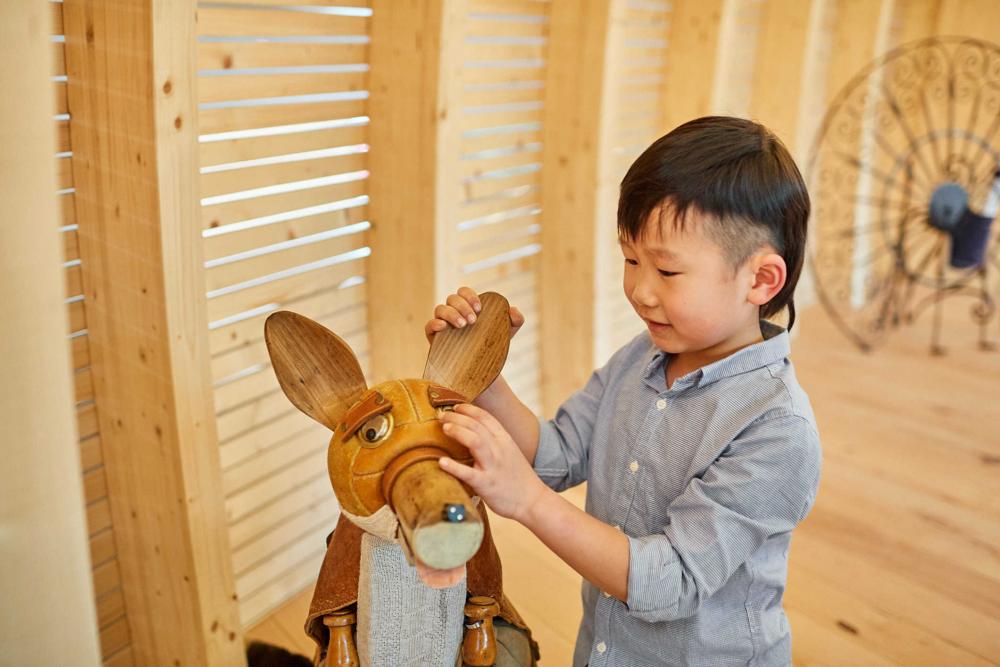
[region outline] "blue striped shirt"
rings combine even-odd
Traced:
[[[808,398],[797,382],[789,357],[789,336],[785,330],[762,320],[763,341],[679,378],[668,390],[664,373],[668,356],[643,333],[615,353],[606,365],[593,373],[585,387],[570,397],[551,420],[540,420],[540,438],[534,464],[537,473],[552,489],[561,490],[588,481],[586,511],[627,534],[630,555],[626,604],[583,581],[583,615],[574,655],[574,666],[723,665],[788,665],[791,661],[791,633],[782,607],[791,530],[804,518],[815,500],[821,460],[818,432]]]

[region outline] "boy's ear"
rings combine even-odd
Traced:
[[[776,296],[785,285],[787,278],[787,267],[783,258],[775,252],[762,252],[751,258],[750,263],[752,274],[752,283],[747,299],[752,305],[763,306]]]

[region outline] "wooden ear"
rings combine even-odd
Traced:
[[[367,388],[363,373],[352,350],[340,337],[307,317],[288,311],[278,311],[269,316],[265,323],[265,340],[275,374],[286,397],[301,411],[332,430],[336,429],[339,419]]]
[[[500,373],[507,357],[510,339],[510,327],[509,304],[503,296],[494,292],[488,292],[480,295],[481,309],[474,324],[459,329],[449,328],[439,332],[434,335],[423,374],[423,378],[453,389],[471,401],[489,386]]]

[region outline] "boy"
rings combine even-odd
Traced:
[[[685,123],[651,145],[632,165],[621,184],[617,229],[624,258],[624,293],[648,329],[622,348],[561,406],[554,420],[539,420],[514,395],[501,376],[476,402],[440,415],[447,433],[471,449],[474,468],[443,458],[439,465],[471,486],[494,511],[522,523],[583,577],[583,613],[573,665],[788,665],[791,660],[790,630],[781,606],[791,529],[805,517],[815,498],[820,465],[819,440],[812,411],[790,364],[788,331],[763,319],[788,309],[789,329],[795,323],[792,296],[803,262],[809,201],[802,178],[783,145],[759,124],[734,118],[708,117]],[[479,299],[464,287],[438,307],[425,328],[428,338],[441,329],[474,322]],[[555,492],[588,480],[586,513]],[[523,315],[511,308],[512,329],[523,324]]]

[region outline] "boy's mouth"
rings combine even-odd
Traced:
[[[668,323],[660,322],[647,318],[643,318],[648,326],[664,328],[670,326]]]

